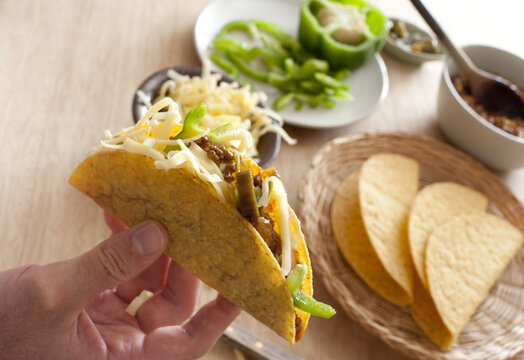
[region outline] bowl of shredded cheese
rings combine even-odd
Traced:
[[[161,70],[148,77],[139,87],[133,99],[132,110],[135,123],[143,116],[153,104],[166,97],[170,98],[177,103],[182,119],[193,108],[203,102],[207,105],[208,113],[200,120],[199,126],[212,130],[229,123],[234,127],[231,136],[240,138],[244,148],[240,150],[255,160],[262,167],[267,167],[273,160],[278,153],[282,138],[290,145],[297,143],[282,128],[283,120],[280,115],[263,105],[267,98],[263,92],[254,92],[247,86],[242,86],[228,77],[210,71],[209,64],[206,60],[201,67],[193,66],[173,67]]]

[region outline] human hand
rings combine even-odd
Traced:
[[[220,296],[200,309],[188,322],[182,324],[194,311],[199,290],[199,280],[163,254],[167,244],[167,235],[164,228],[156,222],[148,221],[129,229],[106,213],[106,222],[113,232],[112,236],[88,252],[74,259],[42,266],[31,265],[0,272],[0,350],[0,359],[194,359],[208,352],[228,325],[241,313],[239,308]],[[140,307],[135,317],[124,312],[129,304],[144,288],[156,294]]]

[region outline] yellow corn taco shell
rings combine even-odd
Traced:
[[[411,255],[416,271],[414,278],[414,301],[410,308],[411,314],[416,322],[432,341],[442,348],[447,349],[451,346],[454,336],[444,323],[439,314],[435,304],[427,289],[425,261],[425,251],[429,236],[439,224],[459,213],[467,211],[485,211],[488,205],[488,199],[482,194],[465,186],[450,182],[439,182],[427,186],[417,194],[410,214],[408,230]]]
[[[385,269],[367,235],[361,215],[361,211],[359,203],[358,186],[359,176],[358,171],[349,175],[343,182],[338,189],[331,205],[331,225],[335,240],[341,252],[346,260],[363,280],[368,284],[368,286],[385,299],[397,305],[403,305],[407,304],[411,301],[411,297],[390,275]]]
[[[302,335],[310,315],[294,308],[291,296],[279,265],[266,244],[251,224],[243,218],[236,208],[218,196],[211,186],[182,168],[163,170],[156,169],[153,158],[123,150],[97,152],[85,159],[74,171],[68,181],[79,190],[92,198],[98,204],[129,226],[151,219],[158,221],[166,227],[169,237],[167,254],[181,265],[232,302],[236,304],[291,343],[298,341]],[[298,221],[290,208],[292,237],[297,244],[294,257],[297,262],[307,264],[308,274],[301,286],[302,292],[312,295],[312,275],[308,253]],[[252,163],[252,168],[258,168]]]
[[[474,190],[462,185],[450,182],[439,182],[427,186],[417,194],[410,214],[408,230],[411,255],[418,276],[422,284],[427,288],[426,274],[424,265],[425,261],[425,251],[428,238],[434,229],[444,220],[456,214],[467,211],[485,211],[488,205],[488,199],[482,194]]]
[[[440,347],[444,349],[448,349],[454,341],[453,335],[444,323],[437,310],[434,302],[429,293],[420,280],[418,276],[414,275],[414,287],[413,302],[410,306],[410,311],[413,318],[418,325],[431,340]]]
[[[486,296],[493,285],[523,242],[523,234],[508,222],[488,213],[474,212],[461,214],[447,220],[435,229],[428,240],[425,264],[430,293],[440,317],[454,340],[456,339],[465,325]]]
[[[407,234],[408,217],[414,199],[418,190],[418,164],[415,160],[396,154],[383,153],[375,155],[367,159],[361,167],[359,181],[359,190],[360,204],[364,225],[372,245],[386,270],[411,298],[413,294],[413,266],[409,249]]]

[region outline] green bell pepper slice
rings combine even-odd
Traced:
[[[203,133],[206,130],[198,125],[199,121],[204,117],[207,112],[207,107],[205,103],[202,103],[189,111],[184,120],[182,131],[175,136],[174,140],[191,138]],[[227,123],[209,132],[208,136],[211,142],[217,143],[224,146],[224,141],[220,138],[220,134],[234,129],[231,123]],[[179,145],[169,145],[163,150],[166,154],[172,151],[180,150]]]
[[[298,111],[305,103],[314,108],[320,105],[330,108],[335,105],[335,98],[346,99],[350,98],[347,85],[341,81],[343,76],[348,75],[348,71],[336,72],[331,77],[329,63],[325,60],[316,58],[309,52],[296,40],[277,25],[263,20],[238,20],[225,24],[213,41],[213,50],[210,58],[236,80],[241,82],[245,77],[270,84],[279,90],[282,94],[272,106],[279,111],[294,101]],[[232,32],[242,32],[249,37],[249,41],[239,37]]]
[[[177,135],[176,135],[174,139],[185,139],[193,137],[198,135],[205,131],[205,130],[198,125],[199,121],[204,117],[207,112],[207,107],[205,103],[200,103],[197,107],[190,110],[186,116],[184,120],[182,131]]]
[[[307,49],[318,54],[319,56],[328,61],[331,69],[335,70],[344,69],[354,69],[362,65],[370,59],[374,53],[380,50],[384,44],[389,31],[388,26],[388,21],[382,12],[365,1],[361,0],[306,0],[302,5],[300,14],[299,33],[299,42]],[[361,14],[365,15],[367,28],[364,32],[360,42],[354,45],[350,45],[336,40],[335,33],[338,28],[336,24],[324,26],[321,25],[317,16],[323,8],[327,7],[334,11],[338,10],[336,6],[330,6],[333,4],[338,4],[352,6],[356,7]]]
[[[314,299],[300,290],[300,286],[307,274],[307,266],[302,264],[297,264],[293,270],[288,275],[286,279],[293,301],[294,306],[312,315],[328,319],[329,318],[336,314],[335,309],[329,305],[318,301]]]
[[[236,177],[238,198],[237,203],[237,207],[242,216],[247,219],[256,218],[260,216],[255,195],[253,183],[253,177],[250,169],[246,170],[238,173]]]

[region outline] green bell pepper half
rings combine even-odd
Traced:
[[[288,275],[286,279],[293,301],[294,306],[312,315],[324,318],[330,318],[337,313],[334,308],[329,305],[318,301],[314,299],[300,290],[300,286],[307,274],[307,266],[302,264],[297,264],[293,270]]]
[[[388,21],[382,12],[365,1],[361,0],[306,0],[302,5],[300,14],[299,33],[299,41],[305,48],[317,54],[322,58],[328,61],[331,69],[335,70],[344,69],[355,69],[367,62],[373,55],[383,47],[389,30],[387,25]],[[333,29],[328,26],[324,27],[320,25],[317,15],[322,8],[328,6],[330,2],[354,6],[360,10],[358,11],[366,16],[366,22],[368,30],[364,32],[363,39],[356,45],[350,45],[337,41],[333,36]]]

